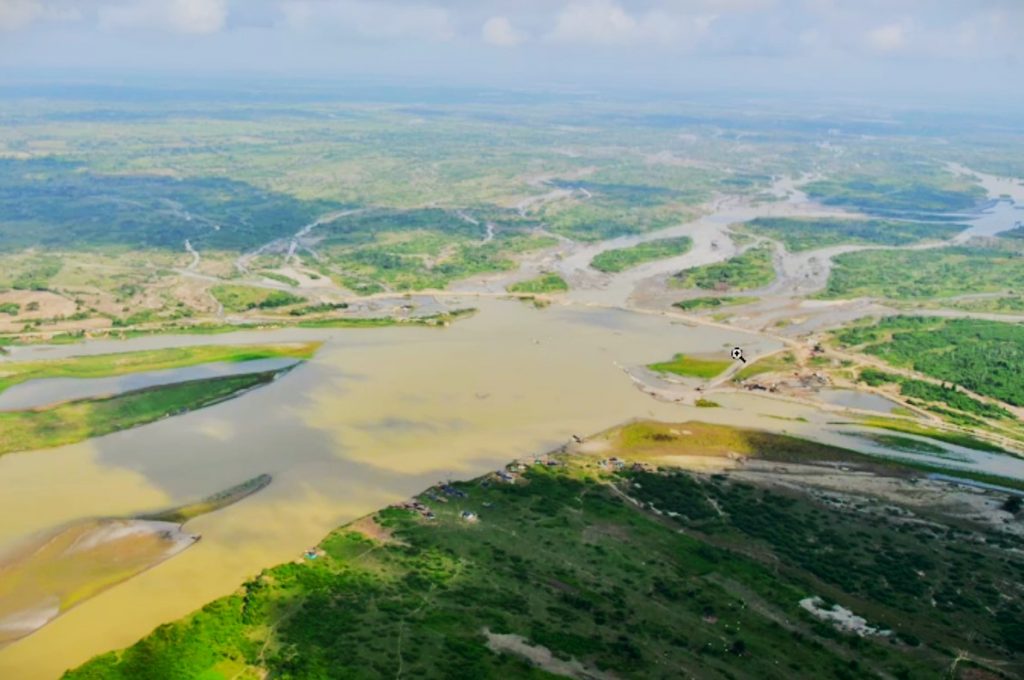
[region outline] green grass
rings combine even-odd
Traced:
[[[452,485],[466,495],[436,502],[437,490],[417,496],[436,516],[431,520],[397,506],[373,514],[373,538],[355,524],[332,531],[320,544],[321,557],[267,568],[233,593],[180,620],[161,626],[128,649],[104,654],[65,675],[66,680],[158,680],[221,677],[224,669],[239,677],[389,677],[401,672],[415,678],[554,678],[514,654],[490,651],[484,632],[521,636],[527,645],[545,648],[561,659],[574,659],[589,671],[632,677],[769,678],[944,677],[956,649],[1009,676],[1020,675],[1019,579],[1021,539],[1005,532],[995,535],[928,508],[927,522],[907,523],[905,516],[923,512],[916,504],[892,513],[865,512],[878,500],[853,490],[848,503],[828,503],[796,477],[786,478],[786,489],[677,470],[602,472],[583,456],[564,459],[559,467],[531,466],[517,484],[496,484],[484,478]],[[637,423],[607,434],[613,454],[635,460],[633,442],[652,455],[742,451],[771,460],[799,460],[808,464],[847,462],[901,484],[918,469],[802,440],[699,423]],[[842,633],[801,611],[798,601],[814,595],[852,610],[892,635],[862,637]],[[459,517],[466,510],[480,519],[472,524]]]
[[[705,297],[689,299],[674,303],[673,306],[685,311],[691,311],[707,309],[716,309],[727,306],[741,305],[756,301],[757,297],[747,296],[728,296],[724,297]]]
[[[871,244],[895,246],[907,245],[929,240],[945,240],[965,229],[966,225],[943,222],[917,222],[869,219],[811,218],[757,218],[741,226],[744,230],[781,241],[790,252],[795,252],[843,244]]]
[[[994,293],[1024,289],[1024,260],[1012,251],[996,248],[964,247],[951,247],[912,251],[889,250],[846,253],[835,258],[834,265],[825,289],[817,297],[827,299],[866,297],[877,297],[903,301],[918,301],[981,293]]]
[[[718,408],[722,406],[719,403],[709,399],[703,398],[699,398],[695,401],[695,405],[699,408]]]
[[[682,376],[710,379],[720,374],[732,365],[732,361],[726,360],[715,360],[694,358],[683,354],[676,354],[671,361],[652,363],[647,366],[650,370],[661,373],[670,373]]]
[[[514,283],[507,286],[507,291],[513,293],[536,294],[545,294],[566,292],[570,289],[567,283],[560,275],[553,273],[545,273],[532,279]]]
[[[130,392],[107,398],[78,400],[43,409],[20,411],[0,412],[0,455],[17,451],[37,450],[69,444],[146,424],[170,416],[212,405],[237,395],[243,391],[269,383],[278,375],[279,370],[260,373],[204,379],[160,386]]]
[[[685,270],[675,275],[671,282],[672,286],[678,288],[698,288],[707,290],[726,291],[735,290],[739,291],[759,288],[770,284],[775,278],[775,271],[773,261],[773,250],[768,246],[756,246],[727,261]]]
[[[685,237],[659,239],[643,242],[631,247],[604,251],[593,258],[590,266],[605,273],[617,273],[647,262],[676,256],[684,254],[692,248],[692,239]]]
[[[293,305],[305,302],[305,298],[285,292],[252,287],[224,284],[219,284],[212,287],[210,293],[224,306],[225,310],[233,312],[242,312],[254,309],[264,310]]]
[[[192,347],[180,347],[120,353],[77,356],[64,359],[4,363],[0,372],[0,391],[29,380],[48,378],[103,378],[135,373],[180,368],[214,362],[241,362],[259,359],[282,358],[307,359],[313,357],[321,343],[296,343],[290,344],[247,345],[208,345]]]

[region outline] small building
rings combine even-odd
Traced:
[[[478,521],[477,515],[471,511],[467,510],[463,510],[460,516],[462,520],[472,523]]]

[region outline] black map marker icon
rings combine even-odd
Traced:
[[[746,360],[743,354],[743,350],[738,347],[734,347],[731,352],[731,355],[734,360],[739,360],[746,364]]]

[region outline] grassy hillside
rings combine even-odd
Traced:
[[[167,680],[277,677],[294,679],[403,676],[420,678],[673,677],[730,678],[1009,678],[1024,671],[1021,618],[1022,540],[909,504],[883,513],[869,496],[814,493],[778,463],[820,465],[822,475],[840,462],[871,475],[893,475],[892,484],[915,472],[872,462],[853,453],[787,437],[701,424],[636,423],[599,436],[605,455],[532,461],[508,484],[493,476],[426,491],[408,504],[395,506],[333,532],[320,545],[316,557],[267,569],[236,591],[182,620],[162,626],[127,650],[105,654],[64,676],[69,680]],[[693,455],[766,459],[783,481],[731,474],[695,474],[655,465]],[[863,618],[861,634],[846,631],[826,618],[846,611]]]

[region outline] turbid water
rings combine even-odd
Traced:
[[[481,313],[446,330],[416,327],[325,331],[288,330],[197,338],[153,337],[19,352],[23,357],[138,349],[164,345],[326,339],[317,357],[269,386],[215,407],[51,451],[13,454],[0,458],[0,549],[6,550],[68,523],[92,517],[127,516],[190,502],[264,472],[275,476],[269,488],[229,508],[194,520],[187,528],[205,539],[177,556],[77,606],[36,633],[0,650],[0,677],[49,678],[97,653],[129,644],[160,623],[184,615],[209,600],[229,592],[264,567],[295,558],[332,528],[447,477],[472,477],[523,453],[544,451],[566,442],[572,434],[593,432],[630,417],[694,418],[696,411],[654,401],[636,389],[621,368],[666,358],[675,352],[720,353],[743,341],[755,351],[770,351],[777,346],[738,331],[687,327],[661,317],[609,310],[554,307],[540,311],[516,301],[481,301]]]

